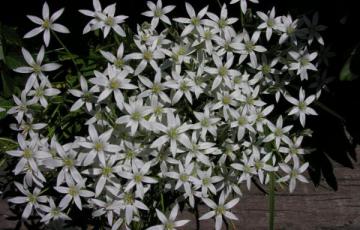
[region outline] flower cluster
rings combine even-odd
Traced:
[[[239,22],[239,17],[229,17],[226,3],[222,6],[219,16],[206,7],[198,11],[186,2],[187,17],[170,19],[169,14],[176,6],[163,6],[161,1],[147,3],[149,10],[142,14],[150,18],[150,22],[138,27],[130,47],[121,39],[128,36],[120,25],[128,16],[115,16],[116,7],[114,3],[103,10],[99,0],[93,0],[94,10],[79,10],[93,19],[84,27],[84,34],[99,29],[106,39],[112,28],[119,41],[114,55],[111,50],[100,50],[101,54],[109,63],[101,69],[96,69],[90,77],[78,76],[78,87],[61,91],[52,85],[52,72],[60,68],[59,64],[52,63],[42,64],[46,48],[41,48],[35,60],[26,49],[22,50],[25,60],[29,66],[16,68],[16,72],[30,75],[20,97],[14,95],[15,106],[6,112],[16,117],[19,148],[6,153],[19,159],[13,174],[23,176],[23,182],[14,184],[23,195],[8,200],[17,204],[26,204],[23,214],[24,219],[33,214],[39,215],[46,224],[53,219],[71,219],[66,213],[71,208],[90,208],[94,217],[106,219],[108,226],[117,229],[121,227],[131,228],[132,224],[140,221],[141,215],[155,209],[159,222],[148,229],[172,229],[187,224],[189,220],[176,220],[180,202],[193,209],[199,202],[209,206],[210,211],[201,216],[200,220],[215,218],[217,230],[221,229],[224,218],[231,220],[239,219],[230,211],[239,201],[243,183],[249,190],[253,180],[265,187],[269,182],[270,174],[277,178],[278,183],[289,183],[290,192],[294,191],[297,181],[308,182],[303,175],[309,164],[304,163],[302,141],[306,135],[305,128],[307,116],[317,115],[311,104],[319,97],[319,91],[308,90],[306,82],[311,81],[318,64],[315,40],[323,44],[320,34],[312,29],[323,27],[310,26],[308,19],[292,19],[290,15],[277,16],[274,8],[268,12],[255,12],[253,21],[254,27],[244,27],[238,32],[234,27]],[[47,108],[50,99],[56,95],[67,95],[71,100],[67,102],[70,112],[86,118],[87,133],[75,136],[71,142],[65,143],[57,138],[58,134],[50,135],[46,127],[48,122],[34,106]],[[30,20],[42,26],[29,32],[25,37],[31,37],[44,31],[44,40],[46,47],[50,41],[49,30],[66,33],[66,27],[53,23],[64,11],[59,9],[50,19],[48,6],[45,2],[43,10],[43,20],[29,15]],[[173,198],[173,209],[168,211],[154,197],[154,191],[162,197],[166,194]],[[251,11],[246,3],[257,3],[257,0],[232,0],[230,4],[241,4],[241,15]]]

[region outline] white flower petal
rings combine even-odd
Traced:
[[[42,27],[37,27],[33,29],[24,35],[24,38],[29,38],[33,37],[37,35],[43,31],[44,31],[44,28]]]

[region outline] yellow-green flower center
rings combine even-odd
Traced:
[[[227,25],[227,20],[222,18],[220,20],[219,18],[218,25],[220,29],[222,29],[226,27]]]
[[[264,118],[264,114],[260,112],[260,113],[257,114],[256,121],[259,122],[263,120]]]
[[[131,119],[135,121],[140,121],[142,117],[141,113],[137,111],[133,112],[131,115]]]
[[[225,95],[222,100],[223,104],[225,105],[229,105],[231,102],[231,97]]]
[[[207,118],[203,118],[205,119],[202,119],[200,123],[202,127],[208,127],[209,125],[209,119]]]
[[[185,54],[186,54],[186,48],[184,47],[179,47],[179,50],[177,51],[177,55],[181,56]]]
[[[249,42],[245,42],[245,48],[247,52],[250,52],[254,50],[255,46],[253,42],[251,41],[247,41]]]
[[[63,160],[64,166],[65,166],[69,168],[73,166],[74,164],[74,163],[73,159],[69,158],[64,158]]]
[[[163,112],[163,108],[161,106],[157,106],[154,110],[155,115],[158,116],[162,114]]]
[[[255,164],[256,169],[260,169],[263,168],[264,164],[264,163],[260,161],[256,161]]]
[[[152,88],[152,92],[155,94],[159,94],[161,91],[161,85],[156,83],[154,84],[153,84]]]
[[[104,147],[103,143],[99,141],[97,141],[94,145],[94,149],[98,152],[103,151]]]
[[[297,177],[298,173],[297,170],[292,170],[290,174],[291,178],[293,178]]]
[[[134,151],[130,150],[129,149],[126,153],[126,159],[128,159],[129,160],[134,158],[136,154],[135,153]]]
[[[49,20],[47,19],[43,21],[42,27],[45,29],[50,29],[51,24]]]
[[[272,28],[275,24],[275,20],[271,18],[267,20],[267,26]]]
[[[192,147],[191,152],[194,153],[198,152],[199,146],[197,144],[193,143],[192,142]]]
[[[161,8],[157,8],[154,13],[154,16],[157,17],[161,17],[163,13]]]
[[[177,128],[170,128],[170,130],[168,132],[168,136],[172,139],[176,139],[178,135],[177,130]]]
[[[86,102],[90,102],[92,99],[92,94],[89,92],[84,92],[82,96],[83,100]]]
[[[25,111],[23,112],[27,111],[27,106],[23,104],[21,104],[20,106],[19,104],[19,110],[21,111]]]
[[[298,105],[299,110],[304,111],[306,110],[307,106],[305,102],[304,101],[300,101]]]
[[[129,193],[125,193],[124,196],[124,203],[127,205],[132,205],[134,202],[134,198],[133,194]]]
[[[180,87],[179,87],[181,91],[185,92],[189,90],[189,85],[188,87],[187,82],[184,81],[180,83]]]
[[[115,21],[114,22],[114,18],[112,17],[107,17],[105,21],[105,24],[109,26],[113,26]]]
[[[291,155],[297,155],[298,153],[298,149],[293,147],[292,146],[289,150]]]
[[[309,64],[311,62],[306,58],[301,58],[300,60],[300,64],[301,66],[305,66]]]
[[[171,57],[173,60],[173,61],[177,63],[179,60],[179,55],[175,53],[173,53]]]
[[[269,74],[271,71],[271,67],[268,65],[263,65],[262,68],[262,73],[265,74]]]
[[[225,50],[228,51],[228,52],[232,50],[232,49],[229,42],[225,42],[224,47]]]
[[[35,64],[31,67],[33,68],[33,72],[37,74],[41,73],[41,66],[39,64]]]
[[[239,126],[243,126],[247,124],[247,118],[243,116],[240,116],[238,119],[238,124]]]
[[[141,37],[141,41],[146,42],[148,41],[150,36],[146,34],[142,34]]]
[[[243,171],[246,173],[250,173],[251,171],[251,167],[247,165],[244,165],[243,167]]]
[[[166,230],[173,230],[174,228],[174,223],[173,223],[169,221],[170,222],[165,223],[164,228]]]
[[[37,196],[33,195],[34,194],[29,194],[28,197],[29,203],[35,204],[37,200]]]
[[[58,207],[51,209],[50,214],[51,212],[51,215],[55,217],[60,215],[61,211]]]
[[[233,80],[235,84],[239,84],[243,81],[242,80],[240,76],[235,76],[233,79]]]
[[[26,159],[31,159],[33,154],[31,149],[27,148],[23,150],[23,157]]]
[[[289,35],[294,33],[295,32],[295,28],[294,28],[291,26],[289,26],[286,31],[288,33],[286,34],[290,34]]]
[[[151,61],[153,59],[153,55],[151,51],[145,51],[143,54],[143,58],[147,61]]]
[[[203,185],[209,185],[210,183],[210,178],[204,178],[202,179]]]
[[[200,24],[200,19],[197,17],[193,17],[191,20],[191,24],[195,26],[201,25]]]
[[[112,168],[108,166],[106,168],[105,166],[102,170],[102,174],[107,177],[108,176],[112,173]]]
[[[142,179],[143,179],[143,175],[139,173],[138,173],[134,175],[134,181],[137,183],[141,183]]]
[[[218,215],[223,215],[224,214],[226,210],[224,206],[225,205],[221,205],[217,206],[215,210],[217,216]]]
[[[69,190],[68,193],[69,195],[74,197],[75,196],[79,194],[79,189],[75,186],[69,186]]]
[[[114,89],[113,90],[120,88],[120,82],[119,81],[115,79],[111,79],[109,85],[110,89]]]
[[[43,97],[44,95],[44,89],[40,87],[36,89],[35,92],[35,96],[38,97]]]
[[[55,148],[51,148],[49,151],[49,152],[54,159],[57,155],[57,150]]]
[[[180,175],[179,179],[183,182],[187,182],[189,179],[189,175],[188,175],[184,173]]]
[[[282,129],[278,128],[276,128],[274,134],[276,137],[280,137],[284,134],[283,133]]]
[[[228,72],[228,71],[227,67],[223,66],[221,66],[218,70],[218,74],[222,77],[223,77],[227,76]]]
[[[123,59],[116,59],[114,63],[114,65],[118,68],[122,68],[123,67],[125,63]]]
[[[208,30],[204,32],[204,39],[207,40],[211,40],[213,36],[212,32],[209,30]]]
[[[254,103],[254,98],[252,96],[248,96],[246,99],[246,104],[251,105],[255,104]]]

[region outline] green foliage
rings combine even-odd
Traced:
[[[18,52],[22,45],[21,39],[17,32],[16,28],[14,28],[4,25],[0,24],[0,74],[1,78],[0,80],[1,84],[1,88],[0,95],[5,99],[11,99],[12,95],[20,92],[20,89],[24,83],[24,78],[13,73],[12,69],[22,65],[24,62],[22,56]]]
[[[0,137],[0,152],[5,152],[11,150],[13,150],[17,148],[18,144],[17,142],[11,139],[3,137]]]
[[[340,80],[343,81],[352,81],[357,79],[360,75],[360,45],[358,45],[352,52],[342,68],[340,74]]]

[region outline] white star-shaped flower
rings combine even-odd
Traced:
[[[126,34],[122,27],[119,24],[123,23],[128,17],[129,16],[121,15],[115,16],[116,7],[116,3],[115,3],[108,6],[101,12],[97,12],[96,15],[102,21],[98,27],[102,28],[104,37],[105,38],[107,37],[111,29],[112,29],[119,35],[126,38]]]
[[[289,190],[291,194],[295,189],[296,185],[296,179],[299,180],[304,183],[308,183],[308,180],[302,175],[301,174],[308,168],[309,164],[308,162],[307,162],[300,166],[300,165],[294,162],[294,165],[292,169],[289,165],[283,163],[279,163],[280,168],[284,171],[287,175],[283,177],[278,179],[277,182],[284,182],[290,180],[289,186]]]
[[[171,21],[170,20],[166,15],[168,13],[174,10],[175,6],[173,5],[171,5],[163,7],[162,2],[161,0],[158,0],[156,4],[156,5],[151,1],[147,1],[147,5],[150,10],[142,13],[142,15],[146,16],[147,17],[152,17],[151,23],[151,27],[154,29],[156,28],[160,20],[169,25],[171,25]]]
[[[48,2],[45,2],[42,9],[42,19],[36,16],[28,15],[27,16],[30,20],[36,24],[40,25],[41,26],[35,28],[26,34],[25,33],[24,38],[30,38],[35,36],[42,32],[44,32],[43,37],[44,42],[46,46],[48,46],[50,42],[50,32],[53,31],[61,33],[70,33],[70,31],[64,26],[54,22],[63,14],[64,8],[61,9],[57,11],[50,17],[49,7],[47,3]]]
[[[29,51],[24,48],[22,48],[22,53],[24,58],[26,62],[29,66],[24,66],[15,68],[14,71],[19,73],[23,73],[30,74],[24,89],[27,93],[29,91],[35,82],[38,76],[41,80],[46,80],[47,85],[50,85],[50,82],[46,79],[45,78],[44,72],[50,72],[58,69],[62,66],[61,65],[56,63],[52,63],[42,64],[45,54],[45,50],[44,46],[42,46],[35,60],[34,59]]]
[[[205,204],[213,210],[211,211],[206,213],[199,218],[199,220],[204,220],[209,219],[213,217],[215,217],[215,228],[216,230],[220,230],[222,226],[223,222],[223,217],[227,218],[231,220],[238,220],[238,218],[231,212],[228,210],[232,208],[239,202],[240,198],[236,198],[226,203],[225,202],[228,196],[227,194],[226,196],[224,190],[220,195],[219,200],[217,205],[213,200],[212,200],[208,198],[204,198],[202,199]]]
[[[279,30],[281,22],[281,17],[275,17],[275,8],[274,6],[268,16],[264,13],[260,11],[257,12],[257,15],[264,21],[256,28],[261,29],[266,29],[266,39],[269,41],[272,35],[273,31],[273,29],[275,30]]]
[[[315,100],[316,96],[314,95],[310,95],[309,97],[305,98],[305,90],[301,88],[300,87],[299,94],[299,98],[298,100],[291,96],[287,94],[285,95],[285,99],[289,101],[290,103],[294,105],[294,106],[287,115],[295,115],[299,116],[301,124],[304,128],[305,124],[306,115],[317,115],[316,111],[308,106]]]
[[[162,212],[160,210],[156,209],[156,211],[158,218],[161,222],[163,224],[153,226],[146,229],[147,230],[176,230],[176,228],[183,226],[190,222],[190,220],[180,220],[176,221],[176,218],[179,210],[179,206],[178,203],[176,203],[173,208],[172,208],[168,217]]]
[[[202,10],[201,9],[197,15],[191,4],[190,4],[186,2],[185,3],[186,10],[189,16],[189,18],[179,17],[181,18],[174,18],[173,20],[176,22],[184,24],[188,24],[183,30],[181,34],[181,37],[184,37],[189,34],[195,29],[198,31],[200,31],[202,30],[202,26],[200,26],[204,23],[204,19],[201,19],[206,15],[208,7],[209,6],[204,7]]]

